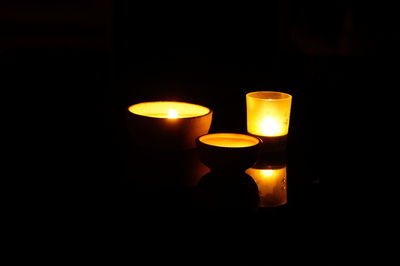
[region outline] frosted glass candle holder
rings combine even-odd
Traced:
[[[286,93],[271,91],[259,91],[246,94],[247,122],[247,133],[260,137],[263,141],[264,148],[269,151],[280,151],[285,149],[286,145],[289,126],[291,108],[292,96]]]

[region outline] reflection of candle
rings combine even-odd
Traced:
[[[156,102],[144,102],[132,105],[128,109],[128,125],[134,138],[134,142],[141,146],[161,148],[184,149],[192,148],[196,147],[195,140],[197,137],[208,133],[211,124],[212,112],[209,108],[195,104],[181,102],[161,101]]]
[[[257,184],[259,192],[260,200],[260,207],[271,207],[283,205],[287,202],[286,172],[286,166],[274,167],[268,165],[258,169],[258,163],[256,163],[255,168],[246,169],[246,173],[252,177]]]
[[[269,91],[260,91],[246,94],[247,114],[247,129],[250,134],[261,136],[272,137],[285,136],[288,132],[290,114],[291,104],[291,95],[285,93]]]

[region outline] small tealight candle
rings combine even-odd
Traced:
[[[208,108],[200,105],[182,102],[166,101],[157,101],[155,102],[144,102],[132,105],[128,109],[128,126],[134,138],[134,142],[141,146],[156,148],[178,149],[188,149],[196,147],[195,141],[197,137],[208,133],[211,124],[212,116],[212,111]]]
[[[253,167],[246,170],[246,173],[252,177],[256,183],[258,187],[260,200],[260,207],[273,207],[283,205],[287,203],[287,175],[286,164],[276,165],[261,162],[257,162]]]

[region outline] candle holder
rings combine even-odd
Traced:
[[[240,208],[253,209],[258,206],[259,200],[257,185],[251,177],[245,173],[245,170],[253,165],[256,161],[261,147],[262,141],[258,138],[250,135],[231,133],[216,133],[199,136],[196,141],[200,159],[211,171],[200,179],[198,186],[197,195],[196,199],[199,206],[215,208]]]
[[[259,207],[275,207],[283,205],[287,203],[287,170],[285,161],[265,161],[261,160],[257,161],[253,167],[246,170],[246,173],[251,176],[256,183],[258,187],[259,194],[260,200]]]
[[[262,142],[258,137],[243,134],[229,133],[215,133],[201,136],[196,139],[200,160],[214,172],[218,172],[222,173],[243,171],[253,165],[257,160],[260,149],[261,149]]]
[[[287,137],[289,126],[292,96],[286,93],[271,91],[259,91],[246,94],[247,122],[247,129],[248,133],[256,136],[262,139],[263,143],[263,153],[283,152],[286,148],[287,142]]]
[[[197,137],[208,133],[212,119],[212,110],[206,107],[200,105],[182,102],[162,101],[156,102],[144,102],[132,105],[128,108],[127,125],[135,145],[137,145],[148,148],[180,150],[191,149],[196,147],[195,141]]]

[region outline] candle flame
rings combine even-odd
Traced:
[[[265,117],[261,122],[260,127],[261,125],[261,129],[262,135],[267,136],[276,136],[280,134],[281,132],[281,127],[279,123],[272,117]]]
[[[271,169],[267,169],[269,170],[260,170],[260,173],[263,178],[267,178],[271,177],[275,174],[276,170],[275,171]]]
[[[179,116],[177,111],[173,109],[169,109],[168,112],[168,118],[171,119],[175,119],[179,117],[177,116]]]

